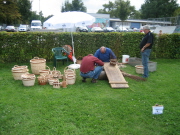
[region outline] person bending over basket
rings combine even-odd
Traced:
[[[90,54],[88,55],[84,57],[83,57],[80,68],[80,74],[82,78],[83,76],[83,78],[82,82],[86,82],[86,78],[92,78],[91,82],[94,83],[96,83],[99,76],[103,68],[102,66],[105,64],[99,59],[93,56],[93,54]],[[99,66],[94,66],[97,65]]]
[[[116,59],[116,57],[113,51],[109,48],[103,46],[95,52],[94,56],[103,61],[104,62],[110,62],[110,59]]]

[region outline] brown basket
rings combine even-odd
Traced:
[[[40,75],[39,70],[45,70],[46,68],[46,59],[41,58],[37,57],[34,57],[34,58],[30,60],[31,68],[33,74],[35,74],[39,75],[39,73]]]
[[[40,85],[46,85],[47,81],[47,80],[44,75],[41,75],[37,77],[38,79],[39,86]]]
[[[34,74],[23,74],[21,75],[22,81],[24,86],[34,86],[36,77],[35,76]]]
[[[115,66],[117,63],[117,59],[110,59],[110,65]]]

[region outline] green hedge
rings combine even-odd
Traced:
[[[35,57],[45,58],[47,61],[51,61],[53,56],[51,49],[55,47],[60,47],[64,45],[72,45],[72,37],[73,37],[75,53],[75,57],[84,56],[91,53],[94,54],[96,50],[102,46],[108,47],[112,49],[118,58],[122,58],[122,55],[127,54],[133,57],[140,57],[139,44],[144,35],[144,34],[138,32],[126,33],[120,33],[116,32],[108,33],[73,33],[65,32],[61,33],[47,32],[28,32],[22,33],[18,32],[14,33],[9,32],[0,32],[0,48],[1,46],[0,55],[0,62],[26,62]],[[155,38],[155,41],[151,55],[151,58],[180,58],[180,34],[164,34],[158,38],[156,34],[154,34]]]

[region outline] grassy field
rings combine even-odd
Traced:
[[[33,87],[24,87],[21,80],[14,80],[10,69],[15,65],[28,65],[30,70],[30,63],[22,63],[0,64],[0,134],[3,135],[77,135],[176,135],[180,134],[180,107],[179,103],[180,93],[180,81],[179,77],[180,73],[180,60],[162,59],[158,59],[156,60],[152,60],[157,62],[157,71],[150,73],[150,76],[148,80],[144,82],[134,80],[129,78],[125,78],[130,87],[126,89],[112,89],[107,80],[99,80],[98,83],[92,84],[89,78],[86,83],[82,83],[79,74],[79,69],[76,70],[77,76],[75,85],[70,85],[66,88],[55,89],[49,85],[40,86],[37,81]],[[152,115],[152,105],[159,104],[164,106],[163,114],[157,115]],[[127,67],[121,69],[125,72],[136,75],[134,67],[127,65]],[[65,66],[62,66],[56,70],[63,72]],[[47,64],[52,70],[52,63],[47,63]]]

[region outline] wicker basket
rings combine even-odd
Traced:
[[[50,78],[48,79],[49,85],[53,85],[53,81],[54,82],[60,81],[58,79],[54,78]]]
[[[39,86],[40,85],[46,85],[47,84],[47,80],[44,75],[41,75],[37,77],[38,79]]]
[[[143,65],[137,65],[135,66],[136,70],[136,73],[140,74],[144,74],[144,70]]]
[[[45,75],[49,74],[50,70],[51,69],[47,66],[46,66],[48,69],[39,70],[39,74],[41,75]]]
[[[70,85],[74,84],[76,79],[75,75],[68,74],[66,77],[66,81],[68,85]]]
[[[45,75],[46,80],[48,81],[48,79],[53,78],[53,75],[51,70],[50,73]]]
[[[110,64],[111,66],[115,66],[117,63],[117,59],[110,59]]]
[[[12,69],[12,71],[20,71],[25,72],[23,71],[28,71],[28,66],[23,65],[25,66],[21,66],[15,65]]]
[[[21,75],[23,74],[27,74],[29,72],[25,71],[12,71],[12,73],[14,80],[22,80]]]
[[[22,81],[24,86],[34,86],[35,82],[35,78],[36,78],[34,74],[23,74],[21,75]]]
[[[53,78],[62,79],[62,75],[63,76],[60,71],[56,70],[56,68],[54,67],[52,72],[53,76]]]
[[[39,73],[40,75],[39,70],[45,70],[46,68],[46,59],[41,58],[37,57],[34,57],[34,58],[30,60],[31,68],[33,74],[39,75]]]
[[[15,65],[12,69],[12,73],[15,80],[22,80],[21,75],[24,74],[28,73],[29,69],[28,71],[27,66],[21,66]]]
[[[67,67],[65,67],[64,72],[65,77],[66,76],[70,74],[71,75],[75,75],[76,77],[75,69],[70,69]]]
[[[53,88],[60,88],[61,84],[59,81],[54,81],[53,84]]]

